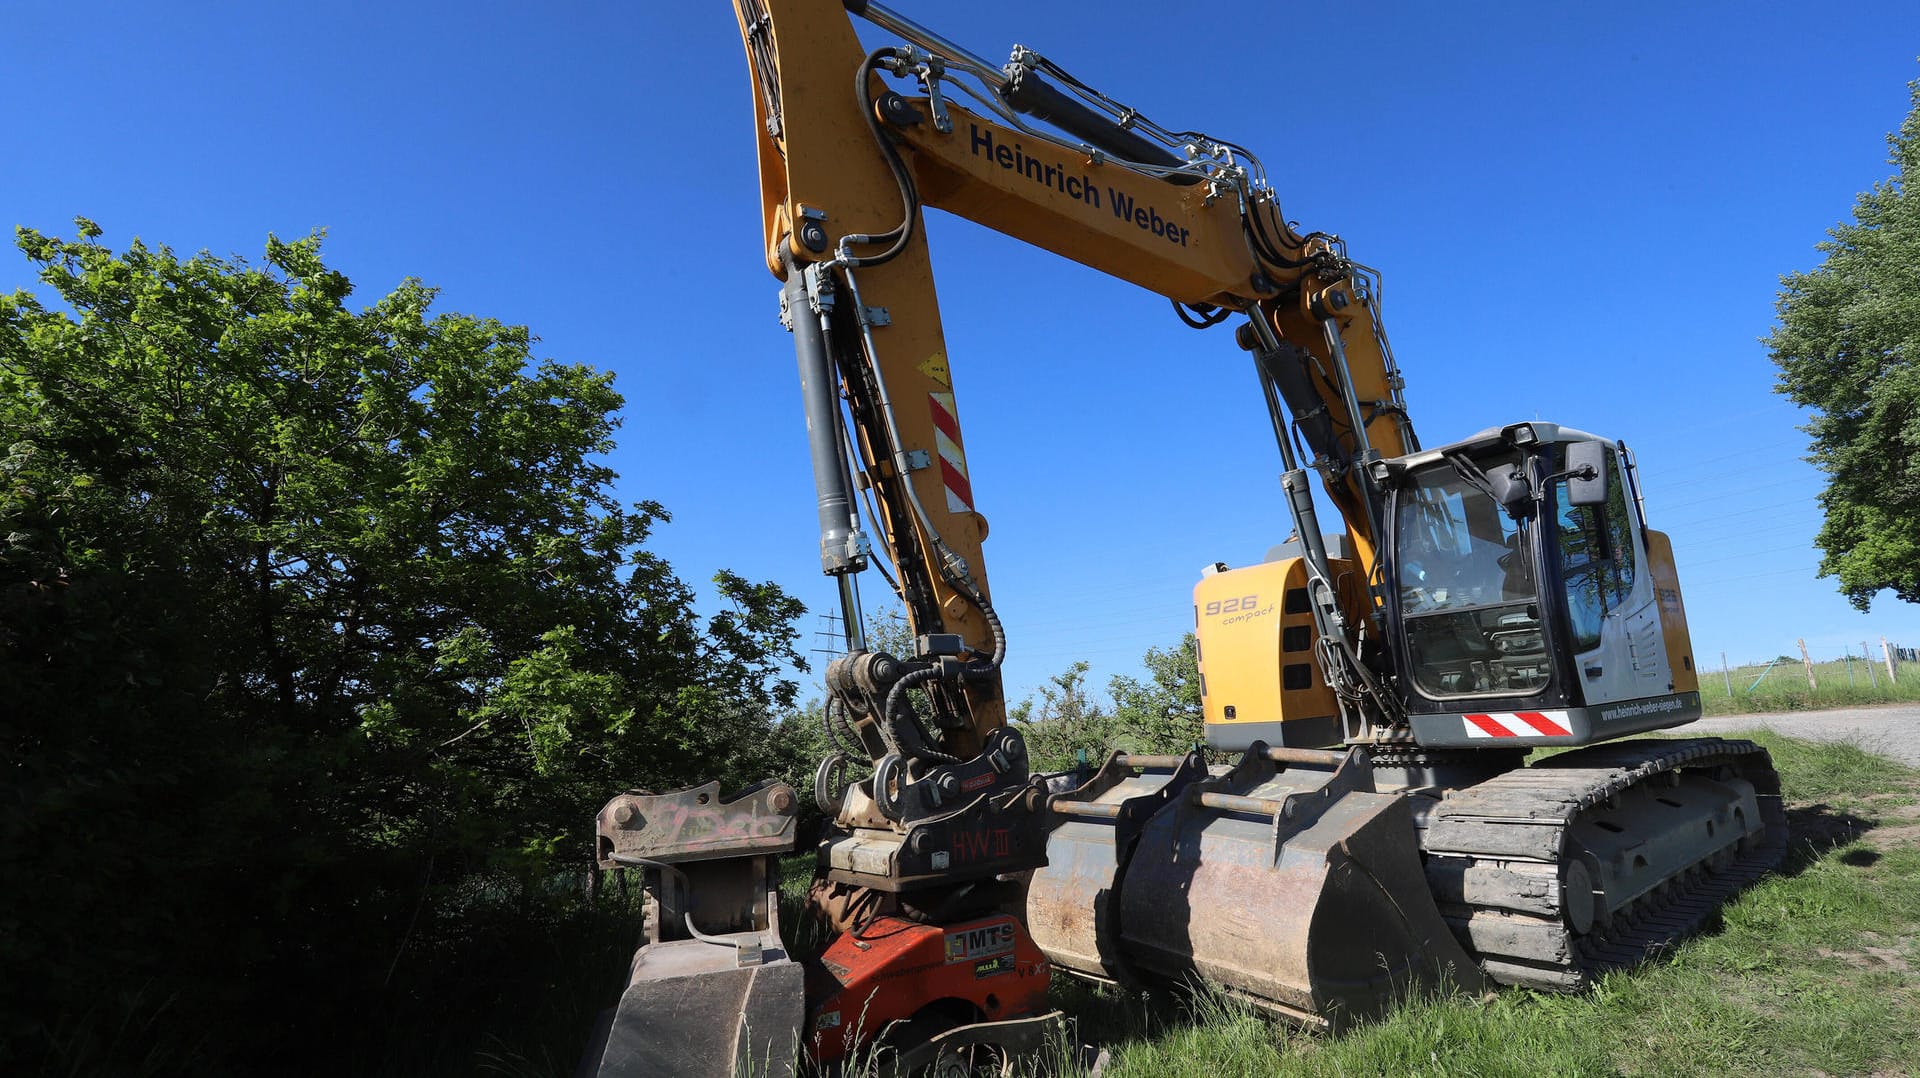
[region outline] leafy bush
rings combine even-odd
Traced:
[[[329,1069],[382,1055],[396,1015],[437,1015],[403,1034],[427,1055],[439,1044],[470,1052],[490,1020],[517,1021],[531,991],[500,964],[536,940],[569,938],[584,916],[574,888],[591,850],[587,820],[619,788],[745,778],[764,769],[772,713],[792,703],[794,599],[724,572],[715,581],[732,608],[703,621],[688,586],[644,544],[666,510],[616,502],[604,463],[622,402],[605,373],[534,357],[528,329],[430,309],[435,292],[414,280],[354,313],[349,280],[322,263],[319,237],[267,244],[265,265],[133,245],[115,254],[84,219],[71,242],[20,229],[17,242],[53,295],[0,296],[0,757],[9,780],[0,808],[1,1069],[94,1072]]]

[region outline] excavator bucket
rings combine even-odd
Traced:
[[[1027,888],[1026,906],[1028,931],[1055,966],[1092,979],[1132,984],[1140,979],[1127,963],[1119,933],[1119,891],[1127,863],[1146,821],[1189,785],[1208,776],[1203,756],[1198,751],[1183,757],[1114,753],[1091,779],[1073,790],[1048,799],[1047,864],[1033,874]]]
[[[585,1078],[635,1078],[659,1075],[717,1078],[745,1075],[780,1077],[792,1075],[805,1008],[803,968],[786,955],[778,928],[778,855],[793,850],[798,803],[793,788],[771,780],[723,799],[717,783],[658,795],[627,793],[608,803],[597,820],[600,865],[606,868],[637,867],[645,871],[647,900],[644,936],[617,1006],[605,1015],[576,1074]]]
[[[1208,980],[1301,1023],[1332,1030],[1381,1013],[1410,994],[1448,990],[1483,991],[1487,982],[1446,925],[1429,892],[1406,799],[1375,791],[1370,762],[1359,752],[1273,748],[1256,741],[1236,766],[1187,784],[1146,821],[1124,861],[1105,930],[1122,962],[1101,964],[1178,981]],[[1084,944],[1048,956],[1084,973]],[[1038,893],[1047,904],[1064,888],[1043,882]]]

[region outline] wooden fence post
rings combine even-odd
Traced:
[[[1890,684],[1897,682],[1896,668],[1892,650],[1885,636],[1881,636],[1881,641],[1885,658],[1887,670],[1889,674]]]
[[[1802,656],[1810,691],[1817,691],[1817,683],[1812,663],[1804,639],[1800,639],[1798,643]]]
[[[1730,671],[1725,651],[1722,652],[1723,668],[1723,677],[1725,681],[1727,695],[1731,698],[1733,694],[1731,684],[1730,675]]]

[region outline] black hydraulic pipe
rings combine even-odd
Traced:
[[[851,485],[842,451],[837,381],[821,320],[810,306],[804,270],[793,266],[785,282],[784,294],[795,343],[812,466],[817,490],[822,572],[836,577],[864,568],[853,523]]]
[[[1095,148],[1124,160],[1167,168],[1177,168],[1188,164],[1186,158],[1153,141],[1123,127],[1110,116],[1092,108],[1059,90],[1023,64],[1009,64],[996,73],[989,62],[882,4],[868,0],[842,0],[846,11],[902,36],[930,52],[944,56],[975,72],[1015,110],[1053,125]],[[1166,177],[1172,183],[1191,186],[1202,178],[1188,172]]]
[[[1121,126],[1110,117],[1073,98],[1047,82],[1034,71],[1019,64],[1009,64],[1003,69],[1007,80],[1000,90],[1001,97],[1017,111],[1053,125],[1094,147],[1121,159],[1160,167],[1177,168],[1186,165],[1188,160],[1165,147]],[[1166,176],[1171,183],[1187,185],[1198,182],[1201,177],[1188,173]]]

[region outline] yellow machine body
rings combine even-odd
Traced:
[[[1319,634],[1309,603],[1308,568],[1305,558],[1288,557],[1208,574],[1194,588],[1197,652],[1207,745],[1215,750],[1240,751],[1259,740],[1274,746],[1324,747],[1342,742],[1338,703],[1316,656]],[[1333,558],[1331,565],[1351,617],[1364,615],[1356,562]]]

